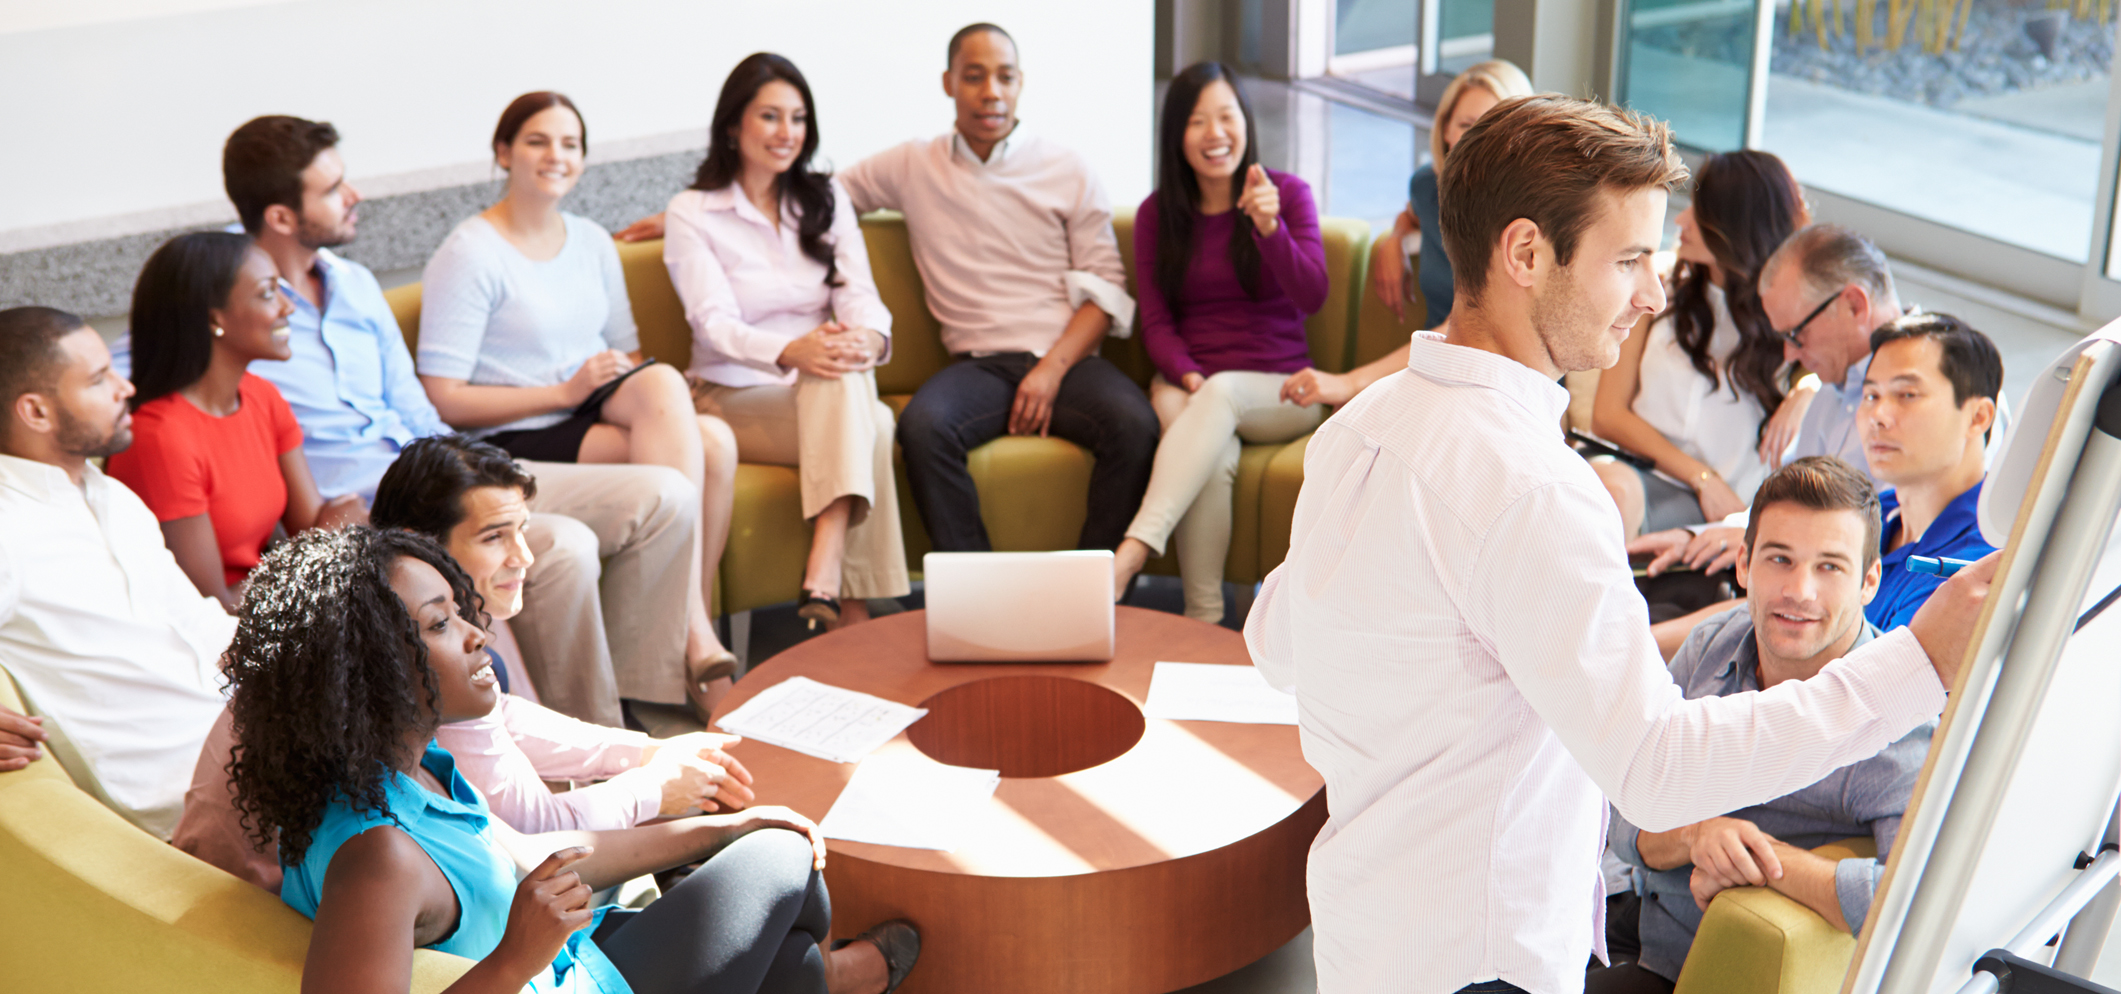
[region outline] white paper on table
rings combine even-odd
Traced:
[[[1166,662],[1156,662],[1143,715],[1168,720],[1200,720],[1243,723],[1298,724],[1297,699],[1270,686],[1254,666]]]
[[[844,763],[857,762],[926,714],[926,710],[796,676],[770,687],[717,722],[724,731],[821,758]]]
[[[884,752],[864,760],[820,824],[821,833],[832,839],[952,852],[970,835],[1000,781],[998,771],[944,765],[910,750]]]

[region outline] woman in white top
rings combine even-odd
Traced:
[[[665,465],[685,475],[702,494],[699,566],[689,586],[685,690],[703,720],[728,683],[737,661],[719,642],[705,607],[730,520],[737,449],[726,423],[694,412],[680,372],[642,359],[617,252],[608,233],[595,223],[558,207],[582,176],[587,125],[566,95],[543,91],[522,95],[504,111],[491,142],[497,164],[509,175],[502,200],[454,229],[426,266],[416,364],[422,383],[443,419],[525,460]]]
[[[1594,467],[1620,507],[1627,536],[1721,519],[1745,508],[1801,419],[1811,391],[1786,392],[1783,348],[1761,306],[1757,288],[1758,268],[1782,241],[1811,220],[1799,186],[1782,161],[1769,153],[1746,150],[1707,156],[1696,171],[1692,204],[1678,216],[1679,240],[1668,309],[1640,323],[1624,343],[1618,363],[1599,378],[1591,424],[1598,435],[1655,463],[1654,473],[1611,458],[1594,459]]]
[[[692,187],[671,199],[665,214],[665,261],[695,337],[690,379],[697,410],[728,421],[743,461],[799,467],[803,513],[814,529],[798,610],[812,628],[841,626],[868,618],[864,599],[902,596],[909,590],[892,467],[894,418],[878,397],[873,368],[889,357],[891,317],[877,294],[859,225],[844,188],[810,164],[819,141],[811,92],[796,65],[779,55],[758,52],[739,62],[725,82],[711,123],[709,148]]]

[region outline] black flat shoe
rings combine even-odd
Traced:
[[[859,935],[856,939],[869,941],[877,947],[887,966],[888,978],[885,994],[890,994],[898,988],[912,969],[919,955],[921,943],[919,932],[913,924],[903,919],[894,919],[873,926]]]
[[[804,620],[809,631],[817,631],[822,628],[829,629],[838,624],[840,617],[840,603],[836,598],[804,590],[798,601],[798,616]]]

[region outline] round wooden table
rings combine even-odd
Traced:
[[[1161,994],[1221,976],[1280,948],[1309,924],[1304,871],[1309,844],[1325,821],[1323,781],[1303,760],[1295,726],[1145,719],[1140,711],[1157,661],[1250,665],[1241,635],[1176,615],[1119,606],[1116,659],[1104,664],[934,664],[927,660],[924,612],[896,614],[804,642],[748,673],[716,711],[723,716],[766,688],[796,675],[930,709],[930,713],[878,752],[916,751],[952,765],[1001,770],[1003,778],[970,841],[951,853],[831,840],[827,871],[836,937],[846,938],[879,921],[905,916],[923,932],[923,953],[903,992],[1096,992]],[[856,768],[756,742],[745,742],[736,753],[756,776],[759,803],[783,804],[821,822]]]

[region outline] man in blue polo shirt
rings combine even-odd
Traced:
[[[1996,425],[2003,368],[1998,350],[1985,335],[1949,314],[1916,313],[1889,323],[1872,332],[1872,356],[1863,380],[1857,425],[1872,476],[1890,489],[1883,491],[1882,575],[1878,593],[1865,609],[1868,619],[1882,631],[1906,624],[1942,581],[1940,576],[1907,569],[1910,556],[1977,560],[1994,549],[1982,538],[1977,519],[1987,433]]]

